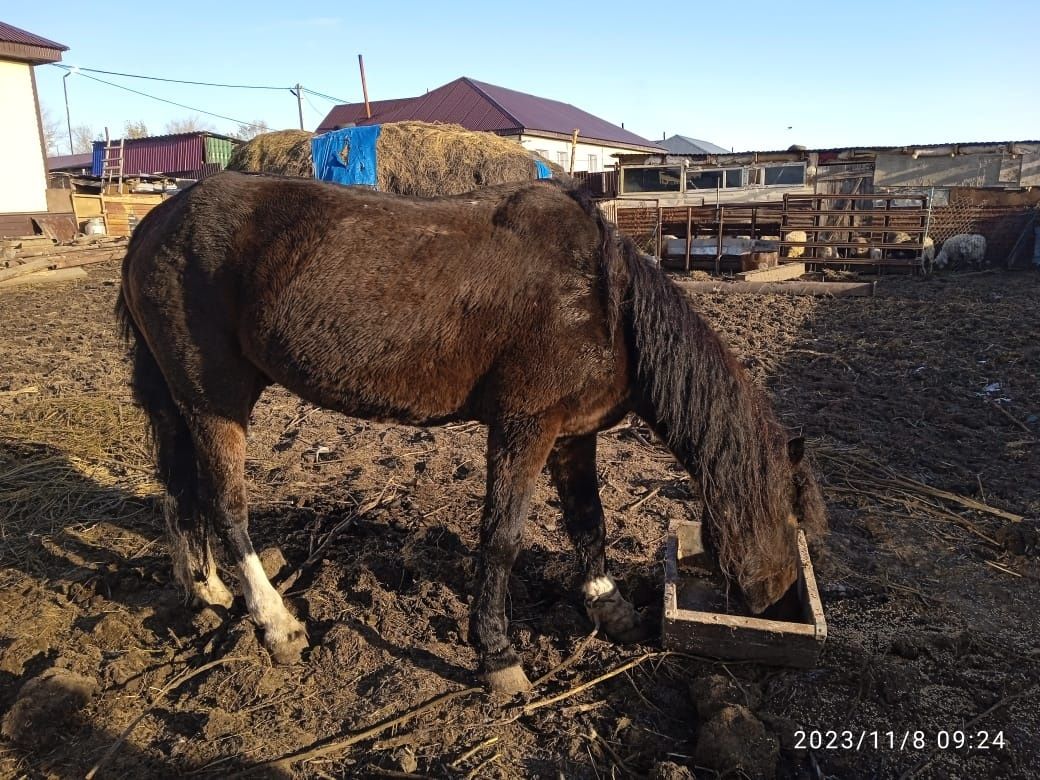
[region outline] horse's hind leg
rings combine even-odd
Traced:
[[[163,507],[172,560],[174,577],[194,601],[203,605],[230,607],[233,600],[232,595],[219,576],[211,545],[211,527],[205,514],[199,511],[195,454],[189,429],[178,413],[176,420],[157,424],[155,434],[158,456],[159,470],[167,489]]]
[[[596,465],[596,435],[560,439],[549,458],[550,470],[561,500],[565,526],[579,556],[584,578],[582,589],[589,617],[614,640],[623,642],[636,641],[645,636],[645,629],[632,605],[622,596],[613,580],[606,572],[606,545],[604,517],[599,495]]]
[[[280,663],[292,663],[299,659],[300,652],[308,646],[305,626],[288,612],[280,595],[270,583],[253,548],[248,532],[248,513],[244,471],[246,451],[245,413],[239,420],[211,414],[194,417],[192,429],[198,462],[199,498],[203,510],[211,520],[238,568],[246,604],[251,617],[263,633],[264,641],[274,659]]]
[[[471,635],[480,655],[481,672],[492,691],[500,693],[514,693],[529,688],[530,684],[508,639],[505,606],[509,575],[520,549],[522,529],[534,483],[545,462],[559,427],[558,421],[546,418],[526,418],[493,424],[489,427],[487,489],[481,532],[477,589],[471,620]]]
[[[138,335],[133,352],[132,382],[135,395],[148,416],[156,449],[158,475],[166,490],[163,506],[174,576],[184,589],[188,597],[201,604],[231,607],[232,595],[219,577],[211,546],[211,529],[205,516],[199,512],[197,493],[197,473],[194,447],[188,425],[170,395],[169,389],[158,365],[142,337]]]

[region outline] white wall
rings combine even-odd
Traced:
[[[0,213],[15,212],[47,212],[45,155],[41,146],[36,102],[33,94],[31,65],[24,63],[0,60],[0,149]]]
[[[596,172],[612,169],[617,160],[611,155],[621,153],[631,154],[635,150],[628,148],[607,146],[583,142],[579,135],[575,159],[575,171],[587,171]],[[570,170],[571,148],[570,141],[525,134],[518,139],[524,148],[540,153],[549,161],[559,165],[566,171]],[[590,167],[590,155],[595,157],[594,167]]]

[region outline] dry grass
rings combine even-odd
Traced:
[[[257,173],[264,173],[309,178],[313,177],[313,168],[310,142],[313,134],[300,130],[285,130],[261,134],[244,144],[237,146],[230,157],[227,170]]]
[[[0,443],[0,562],[6,564],[24,559],[37,545],[37,541],[70,527],[90,524],[98,518],[128,517],[146,510],[149,497],[159,495],[160,487],[154,478],[152,460],[142,413],[129,402],[94,396],[68,396],[42,399],[35,403],[5,410],[4,436]]]
[[[537,175],[534,158],[516,142],[491,133],[469,131],[458,125],[414,122],[384,124],[377,143],[377,173],[379,190],[414,196],[427,196],[461,194],[483,186],[534,179]]]
[[[1001,547],[994,537],[995,532],[983,525],[983,521],[993,522],[994,517],[1013,522],[1022,521],[1021,516],[952,492],[941,490],[922,482],[910,478],[854,447],[837,446],[831,441],[817,440],[812,443],[812,451],[826,478],[825,491],[837,495],[852,495],[888,505],[896,515],[905,513],[912,520],[926,519],[955,525],[996,548]],[[974,516],[965,515],[965,510],[972,512]]]
[[[416,122],[398,122],[383,125],[377,144],[377,183],[380,190],[399,194],[424,197],[459,194],[484,186],[533,179],[537,176],[534,156],[514,141],[486,132],[469,131],[459,125]],[[281,131],[261,135],[235,149],[227,169],[311,178],[312,174],[311,134],[301,131]],[[549,166],[558,174],[559,167]]]

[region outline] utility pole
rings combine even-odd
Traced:
[[[69,149],[69,153],[70,155],[74,154],[70,115],[67,88],[67,78],[75,72],[70,70],[63,75],[63,85],[67,122]]]
[[[302,84],[297,83],[295,90],[295,94],[298,100],[299,124],[300,130],[304,130],[304,123],[302,103],[303,100],[302,95]]]

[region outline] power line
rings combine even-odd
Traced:
[[[355,102],[323,94],[302,86],[302,90],[318,97],[340,104],[347,104]]]
[[[53,63],[57,67],[74,72],[85,72],[124,77],[191,85],[227,88],[248,89],[282,91],[291,89],[291,87],[283,86],[248,85],[216,83],[176,79],[110,71]]]
[[[282,91],[294,92],[294,86],[249,85],[217,83],[177,79],[111,71],[74,66],[62,63],[51,63],[56,67],[73,72],[95,73],[99,74],[164,82],[209,87]],[[351,103],[351,101],[328,95],[303,86],[303,90],[315,96],[337,103]]]
[[[249,127],[261,127],[261,125],[208,111],[172,101],[118,84],[94,77],[81,72],[82,77],[92,80],[142,96],[182,108],[195,112],[231,121]]]
[[[321,117],[323,117],[324,113],[316,107],[307,95],[303,95],[303,98],[307,104],[309,108]]]

